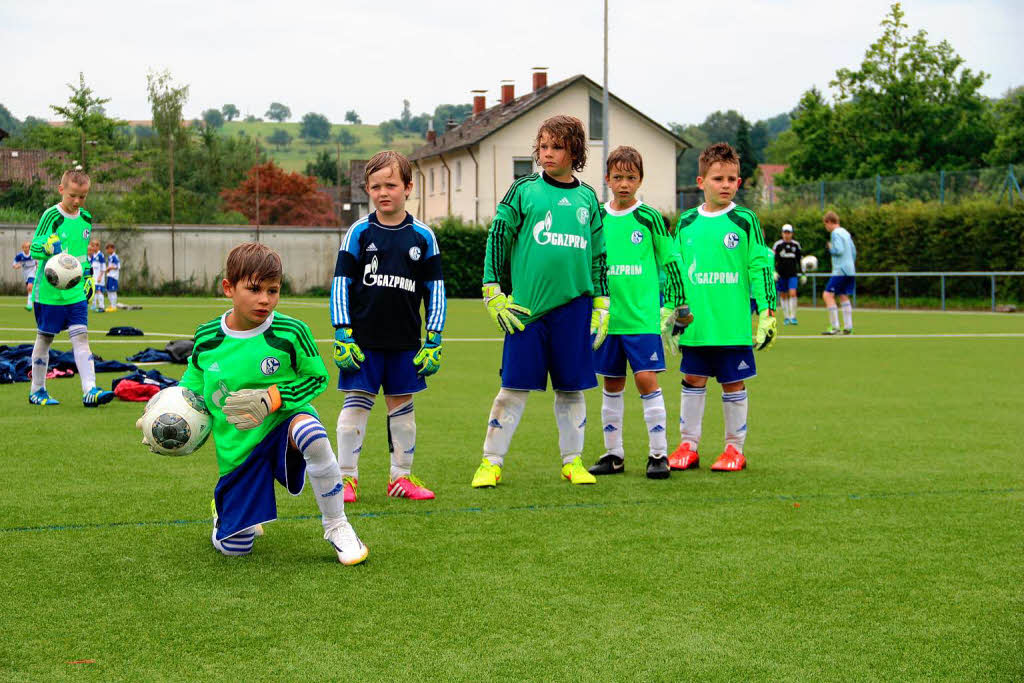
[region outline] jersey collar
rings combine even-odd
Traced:
[[[736,208],[736,205],[733,201],[728,206],[716,212],[709,212],[704,209],[702,203],[698,208],[699,214],[703,217],[712,218],[724,215]]]
[[[608,215],[619,217],[631,214],[643,203],[639,200],[636,200],[634,204],[630,208],[623,210],[616,210],[612,208],[614,202],[610,201],[605,204],[605,210]]]
[[[547,183],[555,187],[563,189],[574,189],[580,186],[579,178],[573,177],[573,180],[567,183],[556,180],[547,174],[546,171],[542,171],[542,179]]]
[[[377,213],[376,210],[368,214],[368,223],[385,230],[399,230],[413,225],[413,216],[407,211],[404,219],[399,225],[391,226],[384,225],[379,222],[377,218]]]
[[[74,219],[78,218],[81,214],[81,208],[75,214],[70,214],[65,210],[64,210],[62,205],[59,203],[55,205],[58,211],[67,219]]]
[[[276,313],[272,311],[265,321],[257,327],[249,330],[242,331],[230,329],[226,323],[226,319],[231,310],[224,313],[221,317],[220,324],[222,332],[228,337],[240,339],[252,338],[263,334],[269,329]]]

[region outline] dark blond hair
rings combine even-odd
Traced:
[[[639,152],[635,148],[628,146],[618,146],[609,155],[606,162],[606,174],[610,176],[614,166],[617,166],[624,170],[628,170],[633,169],[637,171],[642,181],[644,175],[642,158]]]
[[[265,280],[280,280],[283,272],[281,257],[273,250],[261,243],[248,242],[237,245],[229,252],[226,263],[226,273],[225,277],[233,286],[244,280],[257,286]]]
[[[704,149],[701,154],[698,161],[698,175],[704,177],[710,167],[715,163],[735,164],[738,170],[740,163],[740,157],[732,146],[724,142],[720,142],[711,145]]]
[[[830,210],[824,214],[823,218],[823,222],[838,225],[840,221],[838,214],[834,211]]]
[[[88,174],[81,170],[77,169],[70,169],[63,172],[60,182],[60,185],[67,187],[69,182],[81,185],[87,185],[91,182]]]
[[[559,115],[546,119],[539,128],[536,137],[533,152],[534,159],[539,163],[539,145],[542,134],[547,133],[553,142],[564,145],[569,152],[572,160],[572,171],[582,171],[585,166],[587,153],[585,130],[581,121],[575,117],[564,115]]]
[[[376,153],[367,163],[364,170],[364,184],[368,186],[369,178],[372,174],[387,168],[393,165],[397,166],[403,182],[403,186],[408,186],[412,181],[412,168],[408,159],[400,153],[392,150],[387,150]]]

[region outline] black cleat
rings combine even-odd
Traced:
[[[594,475],[602,475],[619,474],[624,472],[624,459],[612,453],[606,453],[592,466],[587,470]]]
[[[843,335],[850,335],[854,332],[852,328],[844,328],[842,332]]]
[[[648,459],[646,474],[648,479],[664,479],[669,478],[671,471],[667,457],[663,455],[659,457],[651,456]]]

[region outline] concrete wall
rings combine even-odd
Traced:
[[[236,244],[257,239],[255,226],[177,226],[174,231],[174,273],[171,254],[172,232],[169,226],[143,226],[131,231],[107,230],[100,224],[93,231],[93,237],[101,242],[114,241],[122,261],[122,281],[130,292],[133,285],[144,279],[149,286],[156,286],[172,280],[191,281],[196,288],[212,288],[222,275],[227,252]],[[281,254],[285,276],[296,291],[304,291],[314,287],[329,289],[343,232],[337,228],[265,227],[260,229],[258,239]],[[0,269],[0,282],[6,288],[21,284],[21,273],[9,266],[24,240],[31,240],[36,226],[0,224],[0,256],[7,265]]]

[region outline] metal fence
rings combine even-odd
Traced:
[[[1024,276],[1024,271],[984,271],[944,272],[864,272],[855,274],[859,285],[861,280],[867,278],[880,278],[887,281],[884,287],[875,287],[872,296],[890,296],[894,297],[894,308],[899,311],[901,300],[901,279],[908,280],[927,278],[933,279],[928,288],[915,287],[915,294],[920,296],[922,291],[934,290],[937,283],[941,310],[947,310],[947,299],[949,292],[949,284],[959,278],[979,278],[981,281],[973,284],[987,284],[990,301],[990,310],[997,311],[997,291],[1007,291],[1015,288],[1018,292],[1012,296],[1014,303],[1019,302],[1019,296],[1021,281],[1016,282],[1017,287],[1010,287],[1008,278]],[[831,278],[831,273],[805,273],[811,279],[813,307],[817,306],[819,288],[817,280]],[[1003,280],[1004,286],[1002,290],[997,287],[999,279]],[[970,287],[972,295],[977,293],[978,286]],[[857,294],[856,287],[852,298],[855,306]],[[904,281],[904,293],[908,289]],[[820,287],[824,292],[824,284]]]

